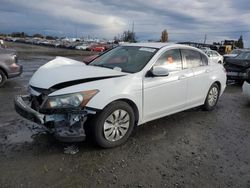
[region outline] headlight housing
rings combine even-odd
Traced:
[[[48,98],[45,102],[43,106],[43,108],[48,109],[68,108],[74,108],[83,107],[88,103],[90,99],[96,95],[99,91],[100,90],[88,90],[86,91],[63,95],[61,95],[49,97]]]

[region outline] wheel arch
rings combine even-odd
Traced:
[[[221,93],[221,85],[220,81],[216,80],[214,80],[210,85],[210,86],[204,99],[204,103],[206,99],[209,91],[210,91],[210,89],[213,84],[217,84],[219,88],[219,93]]]
[[[212,87],[213,84],[217,84],[219,88],[219,94],[221,91],[221,85],[220,81],[214,81],[211,85]]]
[[[121,99],[117,99],[111,102],[105,106],[105,107],[112,103],[117,101],[121,101],[125,102],[130,106],[131,106],[134,112],[135,116],[135,125],[136,123],[136,126],[139,121],[140,116],[139,114],[139,110],[137,106],[134,101],[131,100],[126,98],[119,98]]]
[[[0,66],[0,70],[3,71],[4,75],[5,73],[6,78],[8,78],[8,75],[6,71],[3,67]]]

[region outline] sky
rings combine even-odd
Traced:
[[[237,39],[242,35],[246,47],[250,47],[250,5],[249,0],[209,0],[132,0],[72,0],[0,0],[0,33],[23,32],[30,34],[40,33],[44,35],[79,37],[94,37],[110,39],[120,35],[126,30],[132,30],[134,24],[134,31],[138,40],[159,40],[163,30],[167,29],[170,41],[177,42],[185,41],[204,42],[205,35],[207,35],[207,43],[218,42],[227,39]]]

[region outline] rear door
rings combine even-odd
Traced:
[[[194,76],[189,79],[187,85],[188,90],[187,91],[187,105],[190,106],[195,106],[200,103],[204,102],[206,96],[210,86],[209,87],[210,82],[209,77],[211,70],[208,64],[208,60],[206,56],[198,51],[191,49],[183,49],[182,51],[181,49],[184,65],[184,69],[192,70],[194,75]]]

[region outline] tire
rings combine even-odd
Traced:
[[[214,85],[213,83],[209,90],[205,101],[203,106],[204,110],[209,111],[213,110],[215,107],[218,101],[220,94],[220,90],[218,84],[214,83]]]
[[[104,148],[110,148],[118,146],[124,144],[127,140],[131,134],[135,125],[135,119],[134,112],[131,106],[126,103],[127,102],[119,101],[115,101],[106,107],[99,113],[93,118],[92,123],[90,126],[93,128],[93,136],[96,143],[100,146]]]
[[[3,86],[7,79],[6,75],[5,74],[1,69],[0,72],[0,87]]]

